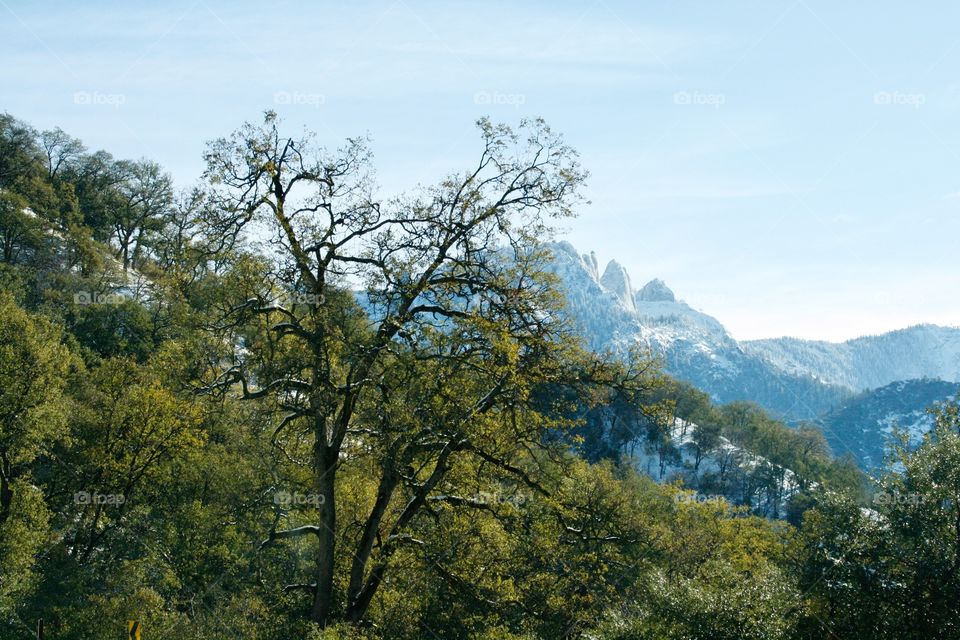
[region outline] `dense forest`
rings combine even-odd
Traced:
[[[762,638],[960,638],[960,416],[955,405],[938,410],[935,428],[918,447],[898,446],[885,476],[866,477],[849,460],[833,458],[822,434],[813,427],[787,427],[748,403],[715,406],[705,394],[668,378],[648,353],[615,356],[587,351],[565,317],[545,246],[557,221],[576,214],[586,173],[562,138],[537,119],[514,128],[481,120],[475,164],[416,191],[387,197],[378,192],[368,140],[356,138],[325,149],[310,135],[291,137],[272,112],[209,144],[199,184],[179,191],[158,163],[94,152],[60,129],[40,132],[8,114],[0,120],[0,638],[32,638],[42,618],[47,639],[124,638],[128,619],[140,622],[143,639],[590,638],[600,640]],[[725,465],[723,451],[750,451],[751,465]],[[644,474],[638,456],[660,471]]]

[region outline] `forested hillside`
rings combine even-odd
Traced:
[[[713,405],[704,393],[668,378],[647,352],[593,352],[568,321],[547,241],[556,222],[576,213],[585,172],[563,139],[538,119],[514,128],[480,120],[476,162],[423,189],[399,195],[378,193],[368,141],[358,138],[324,149],[309,135],[295,137],[272,112],[208,145],[205,173],[195,186],[175,185],[159,164],[92,151],[60,129],[39,132],[8,114],[0,122],[0,638],[32,638],[42,618],[47,638],[90,639],[123,637],[128,619],[140,622],[143,639],[371,639],[960,638],[960,418],[955,404],[939,407],[934,432],[896,452],[903,472],[868,481],[849,461],[833,457],[818,429],[787,427],[751,404]],[[637,460],[657,461],[653,480]]]
[[[860,462],[862,467],[875,470],[884,466],[891,444],[897,444],[904,436],[913,446],[921,441],[924,434],[933,428],[934,418],[931,412],[916,407],[927,408],[956,401],[960,388],[960,384],[941,380],[922,379],[896,382],[881,388],[859,394],[825,415],[818,421],[833,451],[853,455]]]

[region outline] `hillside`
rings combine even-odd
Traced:
[[[960,551],[955,534],[960,443],[956,406],[944,408],[936,433],[873,487],[850,460],[833,458],[821,431],[806,425],[788,426],[745,397],[803,416],[843,389],[787,372],[743,350],[718,321],[681,301],[658,279],[636,290],[625,270],[562,246],[551,266],[564,287],[557,291],[535,233],[574,205],[556,201],[580,182],[571,153],[540,120],[518,129],[481,124],[481,176],[436,185],[436,196],[410,208],[402,198],[371,202],[373,167],[356,139],[329,156],[305,133],[290,138],[272,111],[259,120],[209,144],[204,186],[178,196],[160,165],[90,153],[60,130],[39,133],[8,115],[0,121],[0,431],[0,638],[116,638],[136,626],[149,640],[306,640],[622,640],[680,638],[807,640],[821,637],[821,611],[841,599],[847,607],[830,621],[849,630],[837,638],[904,637],[873,634],[878,603],[901,613],[883,620],[898,632],[921,620],[949,626],[958,585],[938,592]],[[637,344],[712,393],[674,379],[644,355],[632,357]],[[909,498],[870,504],[868,493]],[[877,595],[877,583],[897,589]]]
[[[838,455],[852,454],[864,468],[874,469],[884,464],[884,457],[890,440],[896,429],[908,433],[912,445],[919,445],[922,435],[931,430],[934,423],[933,416],[926,410],[956,398],[960,384],[938,380],[922,379],[895,382],[881,388],[862,393],[846,401],[834,410],[815,421],[822,429],[833,451]]]

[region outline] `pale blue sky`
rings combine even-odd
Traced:
[[[347,136],[370,133],[385,193],[400,191],[471,163],[479,147],[472,121],[484,114],[509,122],[538,114],[567,136],[592,174],[581,218],[566,224],[565,237],[582,251],[595,250],[601,262],[614,258],[626,265],[637,285],[660,276],[685,300],[719,318],[738,339],[785,335],[836,340],[920,323],[960,324],[960,19],[960,3],[796,1],[511,3],[389,1],[364,3],[190,1],[148,4],[133,2],[36,2],[0,0],[0,108],[43,129],[58,125],[87,143],[122,157],[151,156],[186,187],[200,176],[204,141],[225,134],[267,108],[276,108],[294,129],[307,126],[332,145]]]

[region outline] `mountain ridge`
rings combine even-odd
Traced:
[[[815,375],[829,383],[842,385],[858,391],[882,387],[899,380],[925,378],[937,378],[952,382],[960,381],[960,328],[924,323],[881,334],[863,336],[838,343],[787,338],[770,339],[740,342],[746,350],[765,357],[783,369],[797,373]]]
[[[884,386],[899,380],[937,378],[960,383],[960,328],[924,324],[874,336],[865,336],[838,343],[788,338],[736,341],[719,320],[679,299],[661,278],[654,277],[638,290],[632,290],[630,273],[616,260],[608,261],[601,274],[596,252],[582,253],[566,240],[549,245],[554,257],[551,268],[558,275],[568,303],[568,312],[590,348],[624,353],[634,345],[644,347],[663,359],[666,372],[703,390],[718,402],[753,401],[787,421],[815,420],[859,392]]]

